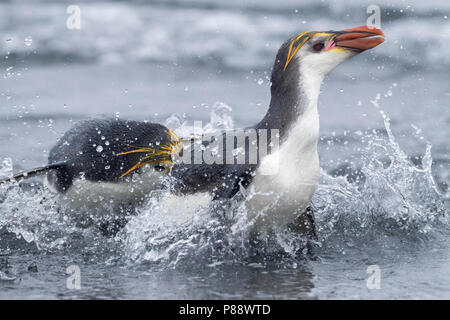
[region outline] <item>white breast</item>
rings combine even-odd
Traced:
[[[254,219],[256,231],[278,225],[284,225],[292,221],[309,206],[313,195],[317,187],[319,178],[319,161],[317,149],[319,134],[319,117],[317,107],[317,102],[321,83],[324,77],[310,77],[307,83],[303,82],[302,85],[306,92],[309,103],[304,112],[299,118],[289,133],[287,139],[280,147],[277,153],[267,155],[262,161],[248,190],[249,194],[245,203],[249,218]]]
[[[277,153],[267,155],[262,161],[248,190],[248,197],[246,201],[247,210],[250,218],[256,219],[256,228],[269,227],[275,225],[283,225],[290,222],[308,207],[318,184],[319,174],[319,163],[317,149],[317,144],[319,128],[319,122],[317,110],[308,110],[301,118],[292,130],[287,140],[280,147]]]

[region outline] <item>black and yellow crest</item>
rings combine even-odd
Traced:
[[[180,138],[171,130],[167,129],[169,137],[168,138],[168,142],[166,144],[156,145],[149,147],[141,147],[130,145],[126,145],[133,149],[128,151],[116,154],[116,156],[122,156],[132,154],[141,153],[144,155],[142,159],[137,162],[137,163],[124,173],[120,177],[124,177],[130,173],[148,164],[155,165],[171,167],[173,164],[173,160],[172,156],[177,154],[181,151],[182,147],[182,143]]]
[[[289,46],[289,48],[284,69],[285,70],[290,62],[294,57],[298,51],[302,48],[305,43],[314,36],[323,35],[333,36],[333,33],[329,32],[308,31],[306,32],[301,33],[294,37]]]
[[[285,71],[288,65],[295,55],[300,49],[311,37],[314,32],[309,31],[298,34],[292,41],[291,41],[286,61],[284,68]]]

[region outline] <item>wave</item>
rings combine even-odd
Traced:
[[[109,2],[81,2],[82,25],[80,30],[70,30],[65,27],[66,5],[53,1],[23,3],[19,1],[0,3],[0,29],[3,35],[0,40],[0,53],[7,58],[4,62],[8,67],[22,62],[42,64],[65,63],[99,63],[108,64],[137,62],[167,64],[209,65],[223,69],[266,69],[272,65],[274,55],[281,43],[292,35],[305,30],[343,29],[351,26],[365,24],[367,18],[366,9],[370,2],[353,3],[347,2],[316,3],[318,1],[307,1],[300,5],[294,1],[283,2],[257,1],[243,4],[239,1],[224,2],[220,1],[177,1],[126,2],[119,1]],[[449,52],[450,36],[446,5],[436,1],[403,3],[395,6],[383,0],[380,4],[382,15],[382,28],[388,38],[383,47],[370,55],[383,63],[390,63],[390,67],[409,68],[425,67],[440,70],[450,67],[450,56],[441,53]]]

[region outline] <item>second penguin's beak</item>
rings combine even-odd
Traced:
[[[384,42],[384,35],[382,31],[374,27],[362,26],[343,30],[335,33],[337,34],[333,39],[333,47],[347,49],[358,52],[358,53],[375,47],[380,44]]]

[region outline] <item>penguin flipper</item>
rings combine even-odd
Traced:
[[[13,181],[19,181],[31,178],[45,174],[46,174],[52,171],[59,171],[64,167],[66,166],[66,161],[62,162],[51,164],[41,167],[39,167],[20,172],[16,174],[11,177],[0,179],[0,184],[1,184]]]

